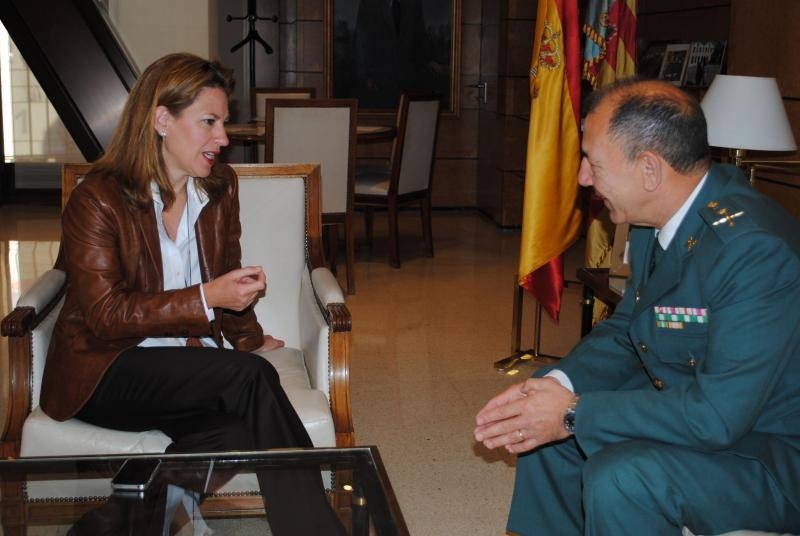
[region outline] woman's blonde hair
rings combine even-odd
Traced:
[[[158,184],[164,204],[168,206],[175,200],[175,193],[168,178],[161,150],[162,139],[157,133],[155,123],[155,111],[158,106],[165,106],[173,116],[177,116],[194,102],[201,91],[206,88],[220,88],[230,97],[234,86],[232,71],[215,62],[209,61],[188,53],[178,53],[165,56],[152,63],[138,78],[130,93],[111,141],[104,154],[93,165],[91,172],[101,174],[118,181],[126,197],[133,207],[148,208],[152,198],[149,184],[152,179]],[[198,184],[213,200],[223,192],[227,185],[223,176],[215,172],[216,165],[208,177],[196,177]]]

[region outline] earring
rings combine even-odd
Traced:
[[[162,137],[160,138],[165,138],[166,136],[166,132],[164,131],[160,131],[159,134]]]

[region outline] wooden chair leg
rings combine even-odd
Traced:
[[[2,502],[0,508],[2,515],[2,531],[4,535],[11,536],[23,536],[26,534],[25,521],[26,511],[22,495],[22,482],[11,480],[2,483]]]
[[[434,256],[433,248],[432,227],[431,200],[430,196],[425,196],[422,201],[421,212],[423,235],[424,237],[426,253],[429,258]]]
[[[348,213],[345,217],[345,238],[347,281],[347,292],[350,296],[355,293],[355,281],[354,266],[355,262],[354,257],[354,240],[353,219],[353,215]]]
[[[399,249],[398,213],[397,203],[390,200],[387,208],[388,210],[388,216],[389,252],[389,261],[391,266],[395,268],[400,268]]]

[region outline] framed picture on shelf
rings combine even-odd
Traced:
[[[679,86],[683,84],[685,74],[691,47],[689,43],[681,44],[670,44],[666,46],[659,76],[659,79],[667,81]]]
[[[716,74],[719,74],[722,70],[726,46],[726,41],[692,42],[684,81],[684,85],[690,87],[708,87]]]
[[[662,64],[667,45],[674,43],[674,41],[653,41],[648,43],[637,43],[637,50],[644,51],[638,56],[637,63],[637,73],[642,78],[651,79],[655,79],[659,77]]]

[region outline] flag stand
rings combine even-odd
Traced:
[[[494,362],[494,369],[499,372],[507,372],[521,362],[530,361],[545,358],[559,359],[563,357],[541,353],[542,306],[537,299],[534,320],[534,328],[535,332],[534,349],[521,350],[521,340],[523,309],[522,305],[524,290],[519,284],[515,275],[514,282],[514,292],[512,310],[512,354]],[[565,280],[565,286],[569,283]]]

